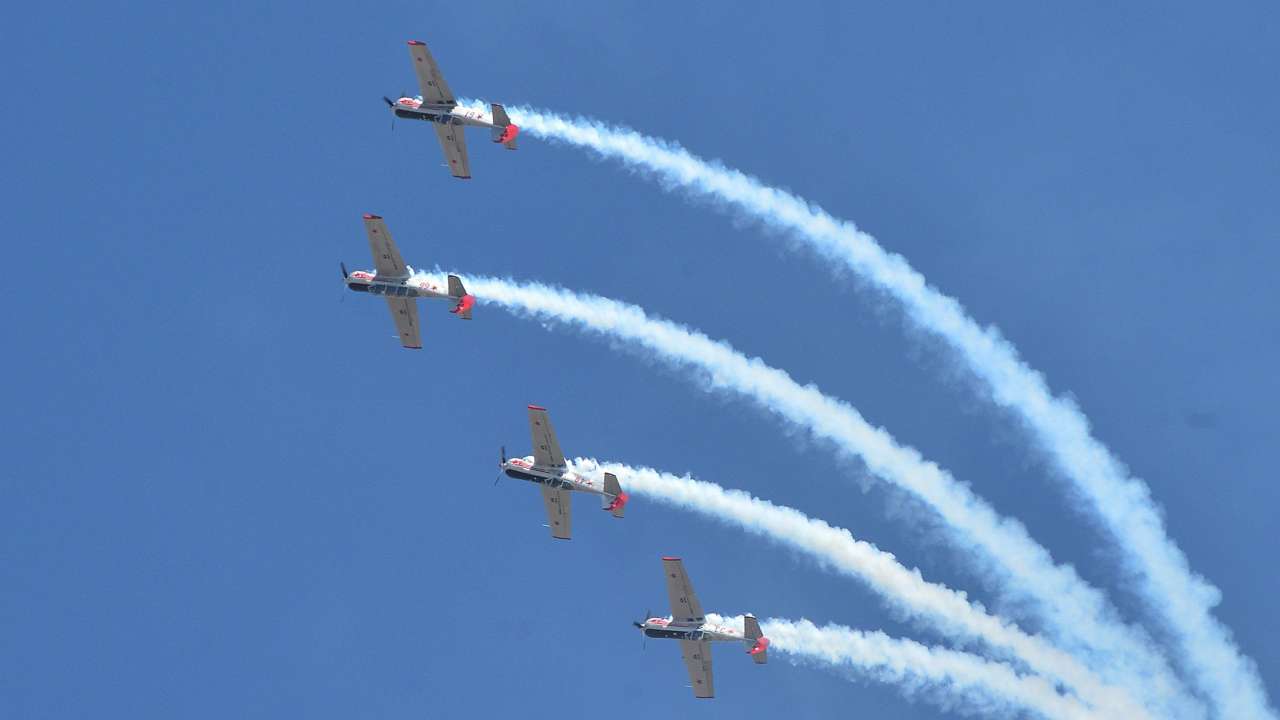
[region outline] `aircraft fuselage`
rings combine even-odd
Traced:
[[[700,623],[684,623],[676,622],[669,618],[649,618],[643,623],[636,623],[646,636],[655,638],[699,641],[704,640],[713,642],[718,641],[748,642],[742,632],[730,627],[706,622]]]
[[[580,475],[565,468],[538,466],[531,455],[523,458],[511,458],[502,463],[502,472],[509,477],[551,487],[551,488],[583,492],[600,495],[609,495],[605,491],[602,483]]]
[[[406,280],[380,281],[375,273],[363,271],[353,271],[343,280],[348,288],[353,291],[389,297],[426,298],[451,298],[446,288],[427,278],[419,277],[411,277]]]
[[[401,97],[391,105],[392,112],[400,118],[426,121],[446,125],[460,125],[502,130],[493,122],[492,113],[483,110],[463,107],[453,104],[425,104],[420,97]]]

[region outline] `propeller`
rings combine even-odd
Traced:
[[[646,621],[651,617],[650,609],[646,608],[642,621],[633,621],[633,625],[637,628],[643,629]]]
[[[395,102],[391,98],[384,96],[382,98],[389,108],[395,109]],[[391,129],[394,133],[395,122],[396,116],[394,111],[392,116]]]
[[[649,609],[646,609],[643,621],[632,621],[634,626],[639,629],[644,629],[644,624],[651,616]],[[647,647],[647,634],[643,632],[641,633],[642,640],[642,650]]]
[[[506,463],[505,446],[500,446],[500,469],[504,469]],[[502,478],[503,474],[501,471],[495,478],[494,486],[496,486],[499,480]]]
[[[343,278],[346,279],[350,276],[345,266],[345,262],[340,262],[340,266]]]

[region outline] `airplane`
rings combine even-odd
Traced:
[[[387,97],[383,98],[396,117],[433,122],[449,169],[454,178],[470,179],[471,175],[463,127],[470,126],[489,128],[493,142],[501,144],[509,150],[515,150],[519,127],[511,122],[503,106],[496,103],[491,103],[491,112],[469,108],[460,108],[455,97],[447,84],[426,45],[422,41],[412,40],[408,42],[413,66],[420,86],[421,94],[415,97],[403,95],[394,101]]]
[[[745,642],[748,653],[756,664],[766,664],[770,640],[763,635],[755,617],[749,613],[745,617],[745,631],[741,632],[734,628],[707,622],[680,558],[662,557],[663,565],[672,612],[671,618],[650,617],[643,622],[632,622],[648,637],[680,640],[682,655],[690,677],[695,698],[714,698],[710,643],[718,641]]]
[[[412,269],[404,263],[382,217],[364,213],[363,218],[375,265],[375,271],[356,271],[348,273],[345,263],[340,263],[345,285],[351,290],[385,297],[403,346],[407,349],[422,349],[416,298],[446,298],[456,303],[450,312],[470,321],[476,300],[474,296],[468,294],[460,278],[449,274],[446,288],[441,287],[429,278],[413,277]]]
[[[504,447],[501,452],[500,469],[509,477],[540,484],[552,537],[567,540],[571,538],[571,491],[602,495],[602,509],[609,512],[616,518],[622,518],[629,495],[621,489],[616,475],[605,472],[602,483],[570,471],[567,466],[546,409],[535,405],[528,405],[528,414],[534,452],[532,456],[507,459]]]

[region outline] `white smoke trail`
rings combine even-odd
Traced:
[[[1057,680],[1074,689],[1080,697],[1107,717],[1126,718],[1150,717],[1121,689],[1109,687],[1071,655],[970,603],[965,594],[923,579],[918,569],[907,569],[891,554],[853,537],[851,533],[788,507],[779,506],[737,490],[728,490],[713,483],[662,473],[652,469],[579,458],[573,461],[574,470],[586,475],[614,472],[627,492],[726,522],[808,554],[823,565],[864,582],[897,610],[933,626],[950,637],[976,641],[1025,663],[1032,671]]]
[[[639,308],[603,298],[535,284],[520,284],[506,280],[471,277],[466,281],[481,302],[496,303],[512,311],[560,322],[627,341],[650,350],[654,357],[674,366],[705,372],[713,389],[738,392],[769,411],[862,460],[874,474],[912,493],[934,509],[947,523],[951,539],[987,571],[1005,595],[1033,603],[1054,641],[1078,654],[1129,689],[1142,692],[1147,705],[1171,717],[1196,717],[1195,703],[1183,694],[1160,657],[1151,650],[1138,630],[1122,627],[1100,593],[1082,581],[1071,567],[1056,566],[1046,550],[1034,542],[1020,523],[1003,517],[935,464],[924,460],[916,450],[899,446],[885,430],[870,425],[850,405],[822,394],[815,386],[800,386],[784,372],[736,352],[732,347],[670,322],[650,318]]]
[[[933,288],[901,255],[885,251],[872,236],[785,191],[766,186],[756,178],[697,157],[675,144],[584,118],[569,118],[533,108],[507,108],[512,119],[528,134],[581,147],[655,177],[667,187],[724,203],[729,209],[790,234],[824,258],[841,263],[901,303],[909,319],[920,328],[942,338],[986,386],[992,401],[1015,412],[1071,485],[1075,500],[1096,514],[1119,543],[1123,564],[1152,614],[1163,622],[1179,645],[1188,674],[1211,699],[1223,718],[1275,717],[1254,663],[1238,649],[1230,632],[1211,612],[1220,600],[1220,590],[1192,570],[1185,555],[1167,534],[1161,512],[1144,482],[1130,475],[1128,469],[1091,432],[1087,417],[1071,400],[1053,396],[1044,377],[1021,360],[1015,347],[993,327],[981,327],[958,301]]]
[[[893,638],[880,631],[866,632],[831,624],[819,627],[806,619],[795,621],[771,618],[761,621],[761,629],[771,640],[770,650],[791,656],[792,661],[820,663],[900,687],[908,697],[923,696],[950,711],[985,715],[1022,717],[1025,709],[1045,718],[1080,720],[1084,718],[1101,717],[1072,697],[1059,694],[1051,683],[1039,676],[1018,674],[1012,667],[974,655],[945,648],[927,646],[911,640]],[[741,628],[743,616],[730,617],[708,614],[708,621]]]

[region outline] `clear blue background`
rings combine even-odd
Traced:
[[[699,328],[835,394],[951,470],[1133,612],[1107,538],[1076,512],[1012,419],[995,410],[887,303],[763,232],[569,149],[526,139],[510,154],[469,133],[474,181],[450,179],[428,126],[391,120],[378,97],[414,88],[405,39],[427,40],[456,93],[548,107],[631,125],[784,186],[867,229],[1012,339],[1058,391],[1077,397],[1105,441],[1152,485],[1180,547],[1226,594],[1219,612],[1280,697],[1275,548],[1280,202],[1279,12],[1274,4],[1087,3],[1069,10],[1026,9],[1023,3],[945,4],[750,3],[387,3],[368,11],[331,3],[25,4],[4,10],[4,356],[0,485],[0,717],[35,718],[588,716],[949,716],[890,687],[776,661],[761,669],[718,647],[716,702],[693,703],[675,644],[639,640],[628,621],[665,603],[657,557],[681,553],[707,609],[829,621],[940,640],[901,622],[861,586],[743,533],[638,499],[619,523],[579,497],[573,542],[552,542],[533,486],[492,482],[499,445],[527,449],[526,402],[549,405],[565,451],[691,472],[843,524],[935,578],[989,597],[910,505],[808,441],[742,402],[716,397],[629,352],[482,308],[472,323],[454,322],[441,304],[423,304],[426,351],[401,351],[382,303],[343,293],[336,262],[369,266],[360,213],[383,213],[409,262],[557,283],[630,301]]]

